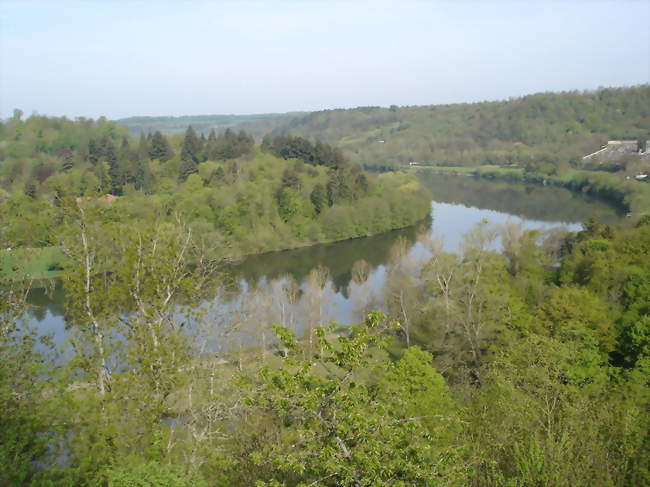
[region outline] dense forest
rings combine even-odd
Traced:
[[[646,217],[624,227],[612,227],[589,220],[578,234],[542,233],[511,224],[497,229],[484,222],[468,234],[459,254],[443,253],[439,242],[423,236],[419,244],[428,251],[420,258],[410,253],[405,241],[397,241],[385,270],[387,283],[377,292],[370,292],[373,270],[364,260],[355,263],[349,293],[357,297],[358,326],[342,328],[331,322],[327,310],[333,295],[327,269],[315,268],[302,289],[290,278],[259,282],[233,312],[212,311],[205,298],[228,289],[221,264],[208,258],[185,224],[141,222],[116,228],[97,208],[76,205],[66,215],[68,232],[60,242],[69,256],[63,281],[71,342],[60,351],[20,319],[26,309],[23,283],[2,281],[0,307],[0,484],[11,486],[324,486],[405,485],[496,486],[639,486],[650,482],[648,394],[650,355],[650,220]],[[495,253],[492,243],[499,234],[504,251]]]
[[[275,135],[293,134],[305,137],[317,137],[342,148],[349,159],[370,168],[388,168],[414,161],[426,164],[445,164],[470,166],[539,163],[566,165],[579,162],[583,156],[599,149],[606,141],[615,139],[650,140],[650,85],[628,88],[609,88],[591,92],[542,93],[504,101],[424,106],[361,107],[352,109],[325,110],[278,120],[252,122],[243,126],[257,133],[266,127]]]
[[[67,224],[66,216],[72,200],[80,207],[100,207],[105,219],[117,227],[141,221],[174,222],[181,218],[215,256],[236,256],[369,235],[414,224],[429,213],[429,195],[413,176],[402,174],[371,175],[345,159],[341,151],[325,143],[298,138],[269,138],[260,148],[246,132],[229,130],[200,135],[190,126],[183,135],[167,136],[157,132],[134,139],[128,136],[125,128],[107,120],[70,120],[33,115],[24,120],[18,111],[13,118],[0,124],[0,190],[3,248],[13,248],[13,252],[3,252],[4,275],[29,273],[34,277],[58,272],[63,256],[57,249]]]

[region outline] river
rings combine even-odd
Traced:
[[[294,250],[251,256],[230,266],[228,271],[237,284],[237,291],[219,300],[218,307],[232,314],[253,284],[263,286],[285,275],[291,276],[304,288],[305,279],[311,269],[320,265],[329,269],[330,277],[328,303],[328,316],[344,325],[358,319],[354,311],[357,307],[355,289],[351,282],[351,270],[354,263],[363,258],[370,266],[370,292],[378,293],[385,279],[385,265],[389,258],[391,248],[400,237],[406,239],[415,255],[422,252],[415,240],[419,234],[427,233],[443,239],[445,250],[455,251],[465,233],[478,223],[486,220],[494,224],[502,224],[508,221],[521,221],[529,229],[548,229],[561,226],[573,231],[578,230],[583,222],[591,216],[610,223],[622,217],[623,211],[600,200],[570,191],[565,188],[485,181],[471,177],[430,175],[420,177],[433,194],[431,217],[419,225],[370,237],[313,246]],[[67,336],[63,305],[65,293],[56,285],[53,290],[35,289],[30,294],[29,323],[42,334],[51,334],[58,345],[64,343]]]

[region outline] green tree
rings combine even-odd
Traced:
[[[195,164],[199,162],[200,153],[201,149],[201,145],[200,141],[191,125],[190,125],[186,131],[183,141],[181,151],[181,160],[187,162],[191,161]],[[153,144],[153,137],[152,142]]]
[[[260,371],[259,380],[252,379],[246,401],[252,408],[246,416],[265,417],[277,434],[267,443],[262,436],[240,439],[243,447],[249,442],[263,442],[251,454],[242,457],[236,468],[242,472],[255,472],[259,485],[292,485],[313,483],[342,486],[391,484],[396,485],[431,485],[443,479],[449,485],[464,485],[467,479],[462,461],[450,443],[429,433],[439,425],[456,422],[444,384],[429,364],[431,356],[415,350],[407,352],[394,369],[384,361],[377,363],[373,372],[384,377],[378,386],[364,379],[375,347],[381,343],[382,330],[387,324],[381,314],[371,312],[365,325],[351,328],[348,333],[330,340],[326,330],[318,329],[321,353],[298,360],[297,342],[292,333],[283,328],[276,328],[288,355],[280,369],[267,368]],[[426,410],[427,419],[410,416]]]
[[[180,468],[154,462],[147,463],[138,463],[134,465],[116,465],[105,469],[101,474],[101,485],[109,487],[201,487],[206,485],[202,479],[188,475]]]
[[[151,139],[149,153],[149,157],[152,159],[157,159],[163,162],[165,162],[172,158],[172,151],[168,141],[159,131],[155,131]],[[190,146],[195,142],[189,141]],[[191,146],[187,150],[194,150]],[[192,155],[186,154],[185,157],[191,156]],[[185,147],[185,141],[183,145]]]
[[[324,208],[326,204],[326,194],[323,185],[319,183],[317,183],[310,194],[310,200],[314,208],[315,214],[320,214]]]
[[[471,408],[469,445],[473,445],[477,460],[476,483],[489,486],[522,485],[557,486],[636,485],[647,473],[647,462],[639,457],[647,437],[647,415],[641,412],[645,394],[622,389],[609,382],[606,366],[595,344],[580,338],[565,340],[531,335],[509,343],[499,351],[482,373],[483,383]]]

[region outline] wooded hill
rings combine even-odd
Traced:
[[[584,155],[594,152],[611,139],[647,139],[650,135],[650,84],[626,88],[610,88],[584,92],[540,93],[507,100],[443,105],[372,107],[326,110],[307,113],[244,115],[217,115],[174,117],[131,117],[117,121],[127,126],[131,134],[150,133],[158,130],[164,133],[181,133],[191,124],[198,133],[208,133],[210,129],[242,128],[259,140],[265,135],[298,135],[309,138],[317,138],[341,147],[351,161],[363,164],[365,168],[380,169],[393,168],[410,162],[467,166],[542,163],[557,165],[578,164]]]
[[[352,161],[361,163],[368,168],[386,168],[414,161],[426,164],[447,164],[473,166],[492,164],[525,164],[532,161],[545,161],[553,163],[578,163],[581,157],[598,149],[610,139],[647,139],[650,129],[650,84],[628,88],[611,88],[590,92],[541,93],[504,101],[443,105],[392,107],[365,107],[319,111],[301,117],[287,118],[280,123],[276,120],[252,122],[244,126],[255,133],[267,126],[273,135],[291,134],[318,138],[341,147]]]

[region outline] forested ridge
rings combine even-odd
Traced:
[[[23,283],[2,282],[0,352],[0,481],[1,485],[140,486],[358,486],[362,485],[543,486],[639,486],[650,481],[648,395],[650,347],[650,223],[646,217],[618,229],[591,220],[576,234],[542,233],[511,224],[498,228],[484,222],[467,235],[459,254],[446,253],[437,240],[422,236],[423,258],[414,257],[405,241],[396,243],[385,271],[388,280],[378,295],[367,292],[372,270],[362,259],[355,264],[349,292],[358,296],[358,326],[339,328],[327,318],[332,293],[327,268],[314,268],[302,289],[290,278],[258,282],[233,312],[211,309],[206,298],[227,290],[220,262],[208,259],[185,225],[143,223],[116,228],[102,218],[101,209],[72,205],[66,215],[68,232],[61,241],[69,258],[63,282],[71,340],[62,356],[45,337],[40,337],[20,319],[26,307]],[[492,243],[499,234],[504,251],[495,253]]]
[[[503,101],[422,106],[365,107],[319,111],[284,119],[253,122],[243,125],[257,134],[266,130],[274,134],[291,134],[318,138],[341,147],[350,159],[369,168],[389,168],[414,161],[426,164],[444,164],[468,166],[539,163],[544,162],[567,165],[599,149],[608,140],[622,139],[629,140],[650,140],[650,85],[626,88],[608,88],[590,92],[540,93]]]
[[[322,142],[279,137],[257,147],[249,133],[229,130],[200,135],[190,126],[183,135],[167,136],[157,132],[134,139],[128,136],[124,127],[106,120],[51,118],[35,115],[24,119],[18,111],[14,117],[0,124],[0,211],[5,246],[18,250],[4,255],[4,273],[22,259],[21,248],[48,248],[39,264],[18,270],[41,276],[59,270],[61,254],[57,252],[61,233],[65,231],[64,209],[66,200],[74,200],[81,206],[101,206],[105,219],[117,226],[146,221],[174,221],[181,219],[188,224],[196,238],[221,257],[248,254],[363,236],[412,225],[429,213],[429,196],[413,176],[401,174],[370,175],[344,158],[340,150]]]

